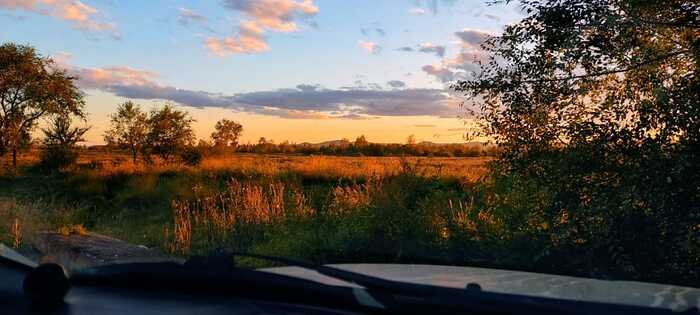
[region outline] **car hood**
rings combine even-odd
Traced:
[[[687,287],[628,281],[612,281],[526,272],[481,268],[427,265],[383,264],[338,264],[330,266],[391,280],[422,284],[458,288],[465,288],[468,283],[478,283],[484,291],[574,300],[665,308],[680,311],[695,307],[700,308],[700,289]],[[263,271],[299,277],[327,284],[335,285],[354,286],[353,284],[324,276],[316,272],[296,267],[277,267],[261,269]]]

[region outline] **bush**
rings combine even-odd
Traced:
[[[203,154],[202,149],[195,147],[187,147],[180,155],[180,156],[184,163],[189,166],[196,166],[200,164],[203,158]]]
[[[48,146],[41,152],[40,157],[39,167],[44,171],[51,172],[56,171],[69,166],[75,164],[77,160],[77,153],[69,147],[63,146]]]

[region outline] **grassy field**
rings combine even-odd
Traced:
[[[474,202],[473,186],[485,172],[486,158],[348,157],[267,155],[238,155],[206,157],[197,168],[178,164],[134,165],[124,153],[81,150],[78,166],[61,173],[46,175],[31,169],[37,158],[31,152],[20,157],[21,165],[18,171],[7,171],[0,179],[0,239],[6,243],[28,244],[34,231],[82,225],[89,230],[182,255],[203,254],[221,248],[253,251],[320,261],[427,261],[453,258],[444,251],[449,240],[473,227],[468,216],[485,218],[477,212],[469,213]]]
[[[5,166],[0,179],[0,242],[28,248],[34,232],[42,230],[79,231],[85,229],[162,250],[178,256],[203,255],[220,250],[244,251],[295,258],[321,263],[381,262],[468,265],[615,279],[630,279],[696,285],[699,278],[697,273],[699,224],[690,228],[664,229],[668,217],[649,212],[573,211],[559,207],[554,200],[561,197],[527,179],[492,175],[487,158],[359,157],[269,155],[239,154],[227,156],[206,156],[198,167],[175,163],[132,164],[125,153],[82,149],[78,165],[60,172],[46,174],[33,167],[36,159],[31,153],[21,156],[22,165],[16,170]],[[616,222],[646,222],[631,229],[614,228]],[[602,203],[597,209],[619,209],[608,205],[607,198],[586,199]],[[666,230],[676,231],[681,240],[669,239]],[[687,251],[664,245],[685,244],[689,243]]]

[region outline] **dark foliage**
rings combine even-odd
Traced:
[[[184,163],[189,166],[196,166],[200,164],[203,158],[203,153],[201,149],[197,147],[191,146],[186,148],[180,153],[180,156]]]
[[[599,0],[521,1],[527,17],[519,23],[508,26],[501,36],[488,39],[483,46],[488,56],[481,61],[481,72],[472,79],[456,83],[455,89],[473,97],[487,134],[497,139],[501,152],[488,187],[487,207],[507,225],[503,238],[536,244],[540,252],[532,258],[535,262],[588,275],[669,282],[700,283],[700,171],[698,167],[700,147],[700,18],[700,5],[695,1]]]

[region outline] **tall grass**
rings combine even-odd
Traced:
[[[197,167],[174,164],[145,165],[94,156],[72,169],[48,176],[27,171],[0,177],[0,241],[20,247],[30,243],[34,231],[81,225],[90,230],[183,256],[202,255],[221,250],[247,251],[303,259],[322,263],[345,262],[384,262],[471,265],[577,275],[684,283],[698,283],[692,267],[700,259],[694,246],[687,252],[688,260],[675,259],[674,266],[645,261],[655,273],[627,273],[623,267],[632,266],[640,260],[619,249],[618,240],[604,238],[596,229],[620,217],[582,216],[563,208],[548,214],[554,196],[529,182],[510,178],[486,176],[486,159],[428,158],[325,157],[236,155],[223,157],[208,157]],[[680,276],[664,281],[656,275],[667,275],[666,268],[675,268]],[[610,252],[598,253],[585,248],[610,248]],[[652,230],[639,235],[654,237]]]

